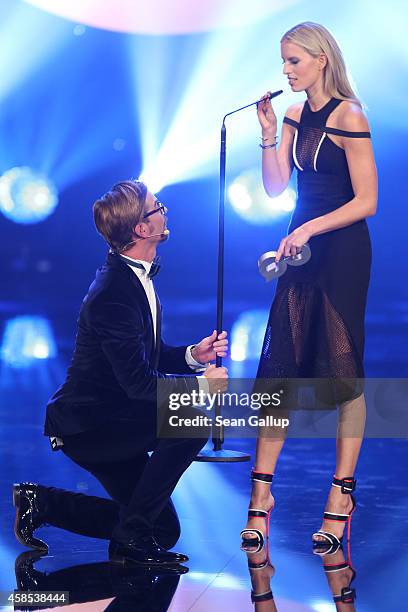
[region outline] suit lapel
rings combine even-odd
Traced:
[[[155,369],[157,369],[159,361],[160,356],[161,338],[162,312],[161,304],[155,289],[156,305],[156,332],[155,355],[155,359],[154,361],[155,365]]]
[[[140,302],[143,312],[146,312],[150,320],[151,334],[151,343],[149,355],[149,361],[152,362],[156,360],[157,344],[155,346],[154,333],[153,320],[149,302],[146,293],[142,284],[137,276],[126,263],[121,260],[115,254],[109,253],[107,261],[108,265],[121,269],[121,271],[127,275],[127,277],[136,289],[137,289],[140,300]],[[160,337],[157,333],[155,337],[159,338]],[[157,294],[156,295],[156,301],[158,301]],[[160,317],[160,326],[161,324],[161,315]],[[159,311],[157,307],[157,314]],[[158,330],[157,326],[155,330]]]

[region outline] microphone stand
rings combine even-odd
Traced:
[[[224,269],[224,239],[225,233],[224,229],[225,209],[226,179],[226,131],[225,120],[229,116],[247,108],[258,104],[259,100],[234,110],[226,114],[223,119],[221,128],[220,153],[219,194],[218,237],[218,265],[217,288],[217,302],[216,319],[217,337],[222,332],[223,322]],[[196,456],[195,461],[206,462],[242,462],[250,460],[250,455],[239,451],[229,450],[223,449],[224,437],[224,429],[223,425],[212,424],[212,436],[213,450],[203,450]],[[221,416],[221,407],[217,401],[215,404],[215,417]],[[269,100],[283,93],[283,89],[269,94]],[[216,355],[216,367],[222,367],[222,358]]]

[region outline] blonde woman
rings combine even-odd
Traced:
[[[359,101],[349,81],[340,48],[328,30],[319,24],[306,22],[291,28],[281,39],[283,70],[293,92],[306,91],[306,100],[288,108],[283,123],[280,146],[276,147],[277,119],[266,94],[258,106],[258,116],[262,131],[262,165],[264,188],[271,197],[285,190],[295,165],[298,173],[298,201],[286,236],[280,242],[277,259],[296,254],[306,242],[311,246],[312,259],[302,267],[290,267],[279,279],[268,322],[257,379],[298,378],[363,379],[364,322],[371,263],[371,243],[365,218],[375,214],[377,206],[377,179],[368,123]],[[360,450],[365,420],[365,401],[362,391],[343,393],[336,395],[339,412],[336,465],[321,528],[313,537],[316,552],[328,552],[341,545],[344,528],[349,526],[355,502],[352,492],[355,487],[354,473]],[[270,484],[283,443],[282,437],[267,436],[261,431],[257,443],[256,462],[252,474],[253,484],[247,525],[241,534],[244,546],[261,548],[268,530],[269,515],[274,505]]]

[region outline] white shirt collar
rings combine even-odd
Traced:
[[[152,262],[148,262],[144,260],[135,259],[130,257],[123,254],[121,256],[126,259],[130,260],[130,261],[139,263],[143,265],[146,274],[149,274],[152,264]],[[143,274],[142,270],[137,268],[133,268],[136,273],[140,273]]]

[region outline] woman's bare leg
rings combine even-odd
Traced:
[[[254,467],[254,471],[270,474],[274,474],[277,462],[285,440],[286,428],[261,427],[256,447],[256,457]],[[253,482],[250,502],[249,507],[265,510],[268,510],[274,506],[274,499],[270,491],[270,487],[269,483]],[[258,529],[265,534],[265,519],[261,517],[253,517],[248,519],[246,529]]]
[[[348,402],[341,404],[339,408],[339,416],[336,445],[336,469],[335,474],[337,478],[341,479],[345,477],[353,476],[359,455],[363,437],[366,417],[366,407],[364,394],[357,398]],[[352,510],[352,502],[350,496],[342,493],[340,488],[336,487],[331,487],[326,506],[324,511],[347,514]],[[328,531],[340,538],[343,534],[345,523],[324,520],[320,530]],[[314,540],[325,540],[320,536],[314,536]]]

